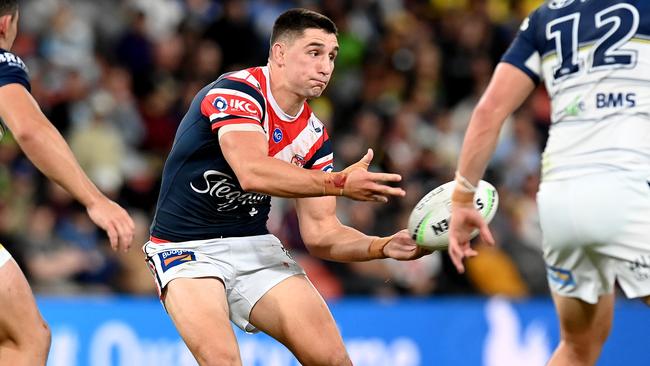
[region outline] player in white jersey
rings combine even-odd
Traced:
[[[0,0],[0,119],[3,123],[0,134],[4,131],[4,124],[10,129],[17,142],[31,162],[48,177],[63,187],[85,206],[92,221],[107,232],[113,249],[127,250],[133,238],[134,225],[126,211],[101,193],[82,171],[65,141],[43,114],[30,93],[30,85],[25,64],[16,56],[8,51],[12,46],[17,33],[18,21],[18,0]],[[8,252],[0,244],[0,366],[45,366],[50,344],[50,333],[46,323],[39,312],[28,284],[23,274]]]
[[[650,305],[650,42],[650,2],[643,0],[554,0],[541,5],[524,21],[516,38],[496,69],[490,83],[474,111],[466,134],[455,180],[459,183],[453,195],[449,253],[460,273],[464,271],[462,259],[476,255],[468,240],[471,231],[478,226],[486,242],[494,242],[484,222],[471,204],[476,184],[483,174],[505,118],[519,107],[542,79],[551,98],[552,110],[549,138],[542,158],[542,180],[537,197],[543,237],[543,245],[548,277],[561,327],[561,341],[550,360],[549,365],[594,365],[611,328],[613,312],[615,282],[629,298],[641,298]]]

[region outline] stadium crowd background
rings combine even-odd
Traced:
[[[266,64],[272,22],[283,10],[300,5],[329,15],[339,27],[340,50],[334,77],[324,96],[310,103],[333,137],[336,167],[340,169],[358,160],[369,146],[375,150],[373,169],[401,173],[408,197],[380,205],[339,199],[339,217],[347,224],[371,234],[386,235],[405,227],[411,208],[431,188],[451,180],[470,113],[498,61],[527,13],[541,1],[493,0],[330,0],[326,1],[202,0],[31,0],[21,4],[20,34],[12,51],[22,57],[30,69],[33,93],[50,119],[70,143],[83,168],[103,191],[129,209],[136,221],[137,233],[132,252],[114,254],[82,210],[63,190],[45,180],[19,150],[9,134],[0,141],[0,240],[11,252],[27,274],[36,294],[111,293],[153,295],[157,291],[139,248],[147,239],[164,159],[172,143],[175,130],[196,91],[225,71]],[[306,254],[290,200],[274,200],[270,228],[291,250],[325,298],[332,299],[347,295],[396,296],[431,296],[439,294],[498,294],[516,298],[548,293],[535,200],[539,174],[540,154],[546,139],[549,106],[541,87],[508,123],[486,177],[500,189],[500,211],[491,226],[498,244],[496,248],[479,247],[481,254],[468,262],[467,276],[457,275],[446,254],[437,253],[413,262],[382,261],[348,264],[325,262]]]

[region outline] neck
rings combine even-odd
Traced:
[[[283,70],[269,61],[269,72],[271,92],[275,100],[282,110],[288,115],[295,116],[300,110],[306,100],[306,98],[292,91],[287,82],[282,72]]]
[[[9,51],[11,47],[11,44],[5,40],[4,39],[0,39],[0,48],[5,50]]]

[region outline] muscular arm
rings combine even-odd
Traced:
[[[0,117],[11,131],[20,147],[35,166],[48,177],[68,191],[71,195],[86,207],[89,216],[93,222],[106,231],[113,249],[128,250],[134,235],[134,223],[124,209],[103,195],[84,173],[64,139],[43,114],[35,100],[21,84],[12,83],[0,87]]]
[[[417,246],[406,229],[400,231],[391,236],[382,238],[375,236],[369,236],[353,228],[341,224],[336,215],[336,199],[332,197],[318,197],[316,198],[302,198],[295,200],[301,235],[309,252],[313,255],[323,259],[342,262],[353,262],[366,261],[374,259],[389,258],[400,260],[414,260],[432,252]]]
[[[0,88],[0,100],[10,102],[0,103],[0,116],[12,133],[20,147],[40,171],[67,190],[75,198],[87,207],[92,206],[92,204],[103,196],[96,187],[87,177],[78,164],[74,156],[62,136],[48,121],[33,98],[21,84],[8,84]]]
[[[353,228],[343,225],[336,216],[336,198],[332,197],[318,197],[296,199],[296,208],[299,221],[301,236],[307,248],[312,255],[324,259],[342,262],[366,261],[372,259],[369,254],[369,247],[372,240],[379,238],[375,236],[368,236]]]
[[[268,145],[264,134],[251,131],[231,131],[222,135],[219,140],[222,151],[228,163],[235,173],[243,189],[247,191],[253,191],[281,197],[299,198],[304,197],[313,197],[327,195],[338,195],[340,190],[344,196],[359,200],[374,200],[378,197],[392,196],[403,196],[405,192],[401,189],[384,185],[378,182],[400,181],[401,176],[394,174],[366,172],[367,166],[363,169],[356,169],[352,172],[328,173],[322,171],[304,169],[272,157],[268,157]]]
[[[496,145],[501,128],[506,118],[522,104],[534,88],[534,84],[528,75],[510,64],[501,62],[497,67],[491,81],[473,113],[467,130],[459,159],[457,180],[466,178],[472,186],[476,187],[485,170]],[[478,255],[470,246],[470,234],[475,228],[479,228],[481,237],[488,243],[494,245],[494,240],[485,222],[473,205],[474,192],[463,190],[462,184],[457,184],[452,196],[452,210],[449,234],[449,256],[459,272],[464,272],[463,258]]]
[[[243,189],[247,191],[254,191],[280,197],[297,197],[318,196],[323,194],[323,182],[327,172],[307,170],[268,156],[268,148],[265,136],[261,133],[249,131],[233,131],[224,134],[219,140],[224,156],[235,173]]]
[[[468,179],[475,186],[484,174],[488,162],[496,146],[501,128],[506,118],[518,108],[526,99],[535,87],[531,79],[522,71],[508,63],[501,63],[496,67],[493,77],[473,113],[465,136],[461,153],[459,159],[458,170],[460,174]]]

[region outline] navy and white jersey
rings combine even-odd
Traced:
[[[552,110],[549,137],[542,159],[542,178],[546,180],[563,179],[581,175],[615,170],[650,171],[650,0],[556,0],[548,1],[533,12],[523,23],[517,36],[501,61],[515,65],[537,83],[543,80],[551,100]]]
[[[31,86],[29,80],[27,68],[24,62],[19,57],[8,51],[6,51],[0,48],[0,87],[9,84],[15,83],[23,85],[29,92],[31,90]]]
[[[10,84],[16,83],[24,86],[29,91],[31,90],[31,86],[29,80],[27,67],[23,61],[17,56],[10,52],[0,48],[0,87]],[[4,123],[0,118],[0,139],[3,137],[6,130]],[[0,101],[0,102],[7,102],[5,101]]]
[[[223,237],[236,237],[268,234],[267,223],[270,207],[270,195],[244,191],[221,151],[218,135],[227,131],[256,131],[265,135],[268,145],[268,155],[307,169],[331,170],[333,165],[333,154],[328,135],[324,127],[305,102],[297,115],[291,117],[282,111],[271,94],[267,67],[257,67],[226,74],[202,89],[196,96],[178,128],[173,146],[164,167],[162,183],[155,216],[151,229],[152,241],[171,241],[175,242]]]

